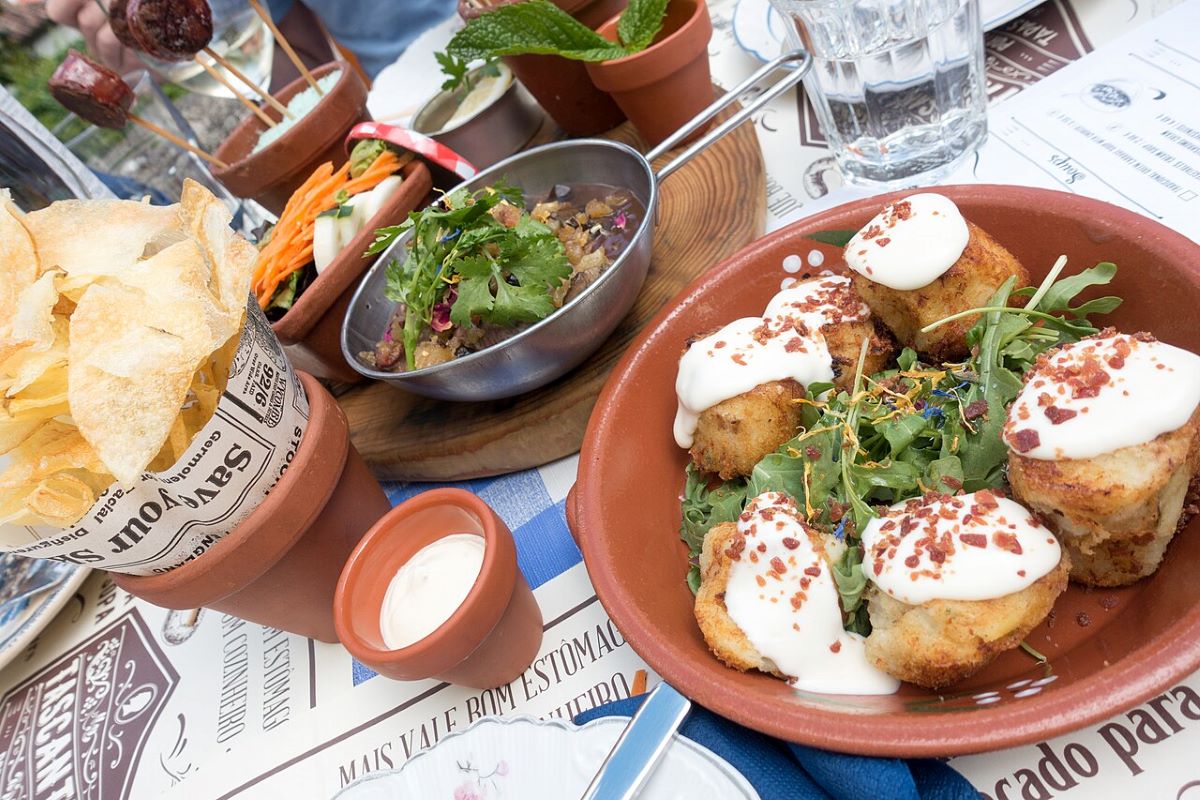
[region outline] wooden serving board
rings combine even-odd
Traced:
[[[424,398],[376,381],[332,388],[349,419],[352,441],[376,476],[387,480],[457,480],[505,473],[540,465],[579,451],[594,401],[613,367],[635,334],[675,294],[698,275],[764,233],[766,210],[765,173],[760,149],[752,124],[747,122],[665,180],[660,187],[660,218],[655,234],[650,272],[634,307],[600,349],[579,367],[551,384],[523,396],[487,403],[454,403]],[[628,122],[606,136],[646,150]]]

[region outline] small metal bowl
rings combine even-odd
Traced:
[[[470,73],[470,80],[477,81],[484,77],[487,69],[499,69],[501,79],[509,81],[506,90],[491,103],[480,108],[472,115],[455,123],[453,127],[445,127],[465,97],[467,90],[463,87],[450,91],[442,91],[429,100],[414,117],[411,124],[412,129],[444,144],[480,169],[488,167],[521,150],[540,128],[544,120],[543,112],[530,94],[516,79],[507,66],[498,63],[489,67],[478,67]]]
[[[401,372],[382,371],[363,364],[358,354],[372,350],[387,327],[396,304],[385,297],[389,264],[404,258],[412,230],[402,235],[375,261],[350,302],[341,331],[341,348],[348,363],[365,377],[380,380],[421,395],[453,401],[483,401],[511,397],[538,388],[568,372],[601,346],[634,304],[650,266],[658,202],[658,183],[749,118],[759,109],[800,82],[812,61],[803,51],[792,51],[769,63],[716,101],[644,156],[627,145],[607,140],[585,139],[543,145],[508,158],[458,186],[474,191],[490,185],[502,178],[523,189],[527,198],[546,197],[557,184],[600,184],[628,190],[644,208],[644,217],[627,246],[598,278],[556,312],[511,337],[460,358],[426,368]],[[801,64],[656,171],[650,164],[706,124],[765,76],[792,63]]]
[[[401,372],[383,371],[366,366],[357,356],[373,349],[387,327],[396,304],[385,297],[386,273],[391,262],[404,259],[411,232],[405,233],[384,251],[360,284],[348,308],[342,332],[342,352],[351,366],[363,375],[425,396],[456,401],[482,401],[514,396],[539,387],[566,373],[599,347],[633,305],[649,267],[657,189],[653,173],[641,155],[624,144],[598,140],[555,143],[523,153],[486,170],[461,186],[474,190],[493,184],[502,177],[523,189],[527,198],[545,197],[557,183],[606,184],[628,190],[647,211],[629,245],[595,281],[552,315],[504,340],[466,356],[426,368]]]

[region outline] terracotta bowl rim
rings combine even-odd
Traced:
[[[765,696],[729,693],[687,652],[682,653],[656,628],[654,620],[622,591],[620,580],[603,568],[607,555],[602,527],[603,490],[592,474],[598,467],[600,442],[620,432],[609,429],[610,407],[617,402],[629,373],[652,347],[651,341],[674,316],[687,312],[698,291],[753,262],[784,239],[802,232],[830,229],[826,221],[853,212],[876,210],[888,199],[913,193],[909,190],[854,201],[823,210],[761,238],[708,270],[672,298],[629,346],[602,389],[584,436],[573,500],[568,503],[568,516],[599,600],[635,651],[671,685],[712,711],[751,728],[779,738],[843,752],[892,757],[933,757],[969,754],[1040,741],[1107,719],[1161,692],[1200,666],[1200,599],[1173,626],[1105,668],[1061,688],[1013,703],[984,706],[965,713],[952,711],[859,713],[806,706],[796,712],[764,714]],[[919,189],[944,192],[957,199],[1003,200],[1029,208],[1082,211],[1120,226],[1122,237],[1152,241],[1155,250],[1189,255],[1175,260],[1179,270],[1189,274],[1200,285],[1200,246],[1153,220],[1112,205],[1070,193],[1030,187],[989,184],[966,184]]]
[[[424,194],[413,199],[408,196],[416,185],[432,187],[432,179],[424,162],[415,158],[401,168],[402,183],[385,205],[339,253],[315,279],[281,318],[270,324],[282,344],[292,345],[302,342],[347,289],[353,288],[359,279],[378,259],[379,253],[364,258],[361,254],[374,239],[376,229],[391,224],[399,224],[424,201]],[[327,294],[312,290],[319,284],[334,287]]]
[[[320,106],[331,98],[349,91],[348,85],[363,82],[349,62],[338,59],[323,64],[311,70],[313,77],[318,80],[336,69],[342,70],[338,80],[326,93],[312,110],[296,122],[282,135],[269,145],[255,153],[253,148],[257,140],[250,144],[247,152],[235,155],[224,151],[226,143],[232,142],[245,124],[260,133],[266,129],[265,125],[255,114],[248,114],[220,145],[215,153],[227,161],[227,168],[212,166],[211,171],[218,179],[252,165],[257,165],[262,158],[272,155],[272,150],[286,150],[304,138],[303,133],[311,136],[314,131],[312,120],[317,119]],[[306,79],[302,75],[274,94],[285,105],[308,86]],[[279,118],[280,114],[264,102],[259,107],[272,118]],[[327,142],[329,137],[316,136],[313,141]],[[313,152],[319,152],[316,147],[305,147]],[[363,85],[363,94],[365,98],[367,88]],[[321,149],[328,145],[322,144]]]
[[[405,666],[430,659],[468,618],[482,614],[490,618],[486,635],[467,649],[466,657],[485,641],[500,621],[508,605],[510,596],[520,577],[516,561],[515,547],[511,535],[488,504],[471,492],[453,487],[442,487],[425,491],[394,507],[371,527],[355,547],[343,568],[334,594],[334,617],[340,641],[361,661],[369,666],[386,665],[384,671],[404,670]],[[361,564],[373,549],[394,533],[395,527],[412,514],[437,505],[448,505],[467,511],[479,519],[485,544],[485,555],[479,574],[467,597],[449,618],[431,633],[409,646],[398,649],[379,648],[361,637],[352,623],[351,599],[356,593],[353,584],[360,579]],[[492,589],[501,588],[508,583],[502,602],[492,593]],[[446,531],[440,538],[451,535],[454,531]],[[447,666],[451,669],[462,661]]]

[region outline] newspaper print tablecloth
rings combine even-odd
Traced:
[[[65,611],[0,677],[0,781],[3,797],[136,798],[326,797],[359,776],[394,766],[484,714],[528,713],[565,718],[629,693],[636,671],[645,668],[598,604],[564,520],[563,503],[576,472],[576,457],[538,469],[466,484],[496,508],[515,532],[520,566],[534,587],[547,626],[542,650],[525,674],[504,688],[482,692],[430,682],[398,683],[375,675],[337,646],[318,643],[212,612],[169,612],[132,599],[97,572]],[[1193,676],[1142,706],[1097,726],[1045,743],[962,759],[953,762],[990,798],[1119,797],[1136,790],[1149,797],[1200,798],[1200,766],[1190,756],[1200,744],[1200,678]],[[1151,4],[1110,0],[1052,0],[987,37],[992,98],[1006,98],[1164,9]],[[756,119],[768,169],[770,212],[775,224],[840,198],[809,112],[795,98],[775,104]],[[711,2],[717,33],[712,46],[714,70],[723,82],[732,83],[751,71],[756,63],[733,44],[729,29],[732,1]],[[391,485],[388,494],[397,503],[427,486]]]

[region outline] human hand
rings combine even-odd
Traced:
[[[46,0],[45,6],[47,14],[52,21],[79,30],[84,38],[89,52],[100,61],[122,74],[139,69],[144,69],[145,65],[133,51],[121,44],[111,29],[106,12],[97,0]]]

